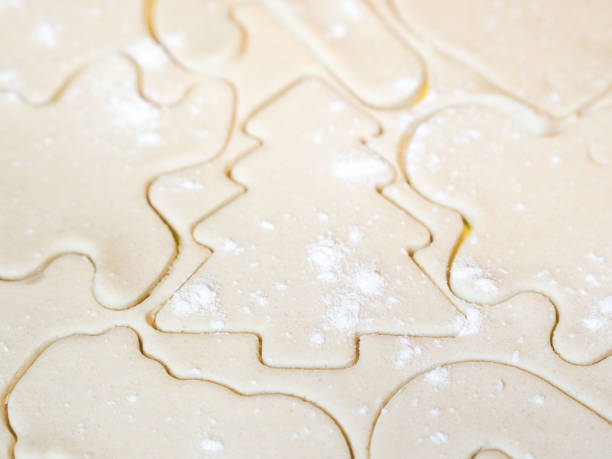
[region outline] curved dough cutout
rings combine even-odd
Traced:
[[[0,220],[0,278],[17,279],[30,274],[53,256],[70,252],[87,254],[96,265],[95,292],[99,301],[108,307],[123,308],[138,302],[164,273],[176,250],[174,239],[169,229],[148,204],[146,195],[149,182],[161,173],[204,161],[218,152],[224,144],[233,116],[234,100],[230,88],[220,81],[206,80],[196,87],[178,104],[170,107],[157,105],[142,98],[137,88],[137,75],[133,64],[124,58],[111,57],[88,67],[75,78],[56,103],[36,108],[26,105],[9,92],[0,97],[0,169],[7,172],[0,185],[0,213],[7,218]]]
[[[528,103],[555,116],[565,116],[575,111],[604,93],[612,83],[612,12],[608,0],[589,1],[588,5],[579,2],[550,0],[510,2],[483,0],[471,0],[464,2],[401,0],[391,0],[406,23],[441,49],[476,68],[493,82]]]
[[[195,238],[214,252],[208,261],[173,297],[157,316],[156,324],[165,331],[220,331],[255,332],[263,336],[263,358],[268,365],[297,367],[345,366],[355,359],[355,337],[357,333],[380,333],[444,335],[455,334],[460,314],[409,258],[408,252],[426,244],[429,236],[425,228],[378,193],[376,189],[393,179],[393,169],[388,163],[360,143],[359,137],[376,133],[377,126],[374,121],[317,80],[304,80],[258,111],[247,126],[249,132],[262,139],[264,145],[239,161],[231,172],[234,179],[247,187],[246,193],[208,217],[195,230]]]
[[[363,102],[374,107],[385,108],[395,108],[407,105],[417,98],[425,79],[424,70],[419,57],[390,30],[364,0],[346,0],[331,2],[324,0],[310,0],[299,2],[288,0],[263,0],[266,5],[292,33],[296,35],[322,62],[333,73]]]
[[[0,90],[16,91],[33,103],[46,102],[53,98],[83,66],[110,53],[124,51],[135,59],[144,73],[144,89],[147,94],[159,101],[167,102],[176,101],[193,80],[173,64],[164,51],[152,38],[147,29],[148,0],[135,0],[127,2],[120,0],[83,0],[76,2],[69,0],[17,0],[0,3],[0,27],[3,37],[3,44],[0,56]]]
[[[371,459],[413,456],[421,458],[436,457],[470,458],[481,449],[497,448],[515,458],[544,458],[607,457],[612,447],[612,428],[610,423],[543,380],[524,371],[505,365],[486,362],[461,362],[437,367],[413,379],[401,388],[383,408],[373,430],[370,448]]]
[[[406,149],[406,170],[410,183],[428,198],[459,211],[472,227],[470,236],[460,246],[450,269],[450,285],[456,294],[473,302],[494,304],[519,291],[536,290],[550,297],[559,309],[559,323],[553,343],[557,352],[570,361],[583,365],[607,356],[612,346],[612,241],[609,230],[612,226],[612,207],[602,204],[602,199],[612,195],[612,167],[604,161],[612,155],[612,141],[608,133],[612,117],[611,109],[594,112],[567,126],[558,134],[540,137],[530,135],[517,123],[494,110],[475,106],[444,109],[418,125]]]
[[[320,457],[333,458],[350,457],[350,450],[341,431],[330,417],[313,405],[294,397],[274,394],[267,395],[243,396],[217,384],[191,380],[178,380],[170,376],[158,362],[148,359],[140,353],[138,336],[128,328],[117,328],[97,336],[77,335],[60,340],[52,345],[41,355],[18,383],[10,396],[8,405],[9,419],[17,437],[15,455],[19,457],[84,456],[88,454],[103,457],[223,457],[236,458],[253,457],[272,458],[280,451],[292,452],[292,456],[302,458]]]

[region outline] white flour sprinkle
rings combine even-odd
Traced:
[[[317,219],[320,221],[324,222],[329,220],[329,215],[323,212],[317,212]]]
[[[165,36],[164,41],[167,46],[172,50],[180,49],[184,47],[187,40],[186,34],[184,32],[181,32]]]
[[[179,317],[184,317],[195,314],[203,316],[210,316],[211,320],[216,329],[220,328],[219,325],[223,320],[223,315],[219,309],[218,304],[218,287],[214,281],[202,278],[195,278],[187,283],[172,296],[169,301],[169,305],[172,312]]]
[[[7,8],[21,8],[23,5],[21,0],[0,0],[0,11]]]
[[[336,295],[322,299],[327,306],[326,317],[329,324],[334,329],[345,332],[354,330],[358,323],[361,305],[358,298],[350,294],[341,293]]]
[[[167,58],[162,48],[153,41],[149,39],[141,39],[131,46],[127,48],[127,51],[144,67],[151,69],[160,68],[167,62]]]
[[[314,330],[310,335],[309,342],[311,347],[317,347],[321,346],[324,342],[325,341],[323,333],[317,330]]]
[[[145,132],[138,135],[137,142],[138,146],[153,146],[161,144],[161,137],[159,133],[155,132]]]
[[[118,126],[127,128],[140,126],[150,129],[158,126],[159,111],[156,107],[137,96],[132,94],[125,94],[123,95],[113,95],[110,100],[108,105],[108,109],[113,116],[113,123]]]
[[[592,250],[587,253],[587,258],[591,261],[601,264],[605,262],[605,258],[596,254],[595,254]]]
[[[363,294],[367,296],[383,296],[385,281],[381,274],[380,274],[373,268],[362,268],[357,271],[354,276],[354,283],[358,290]]]
[[[277,282],[274,284],[274,288],[278,291],[284,291],[288,289],[288,284],[285,282]]]
[[[349,233],[348,235],[349,241],[353,244],[355,244],[360,243],[364,236],[363,232],[359,227],[355,226],[351,226],[349,229]]]
[[[9,70],[4,70],[0,71],[0,84],[7,85],[14,84],[21,81],[20,74],[15,70],[11,69]],[[5,96],[8,95],[13,93],[6,93]]]
[[[56,38],[56,31],[52,24],[46,23],[39,23],[34,29],[32,33],[32,38],[41,45],[48,48],[55,46],[57,41]]]
[[[275,229],[275,225],[272,223],[266,220],[261,220],[260,223],[261,228],[266,229],[264,230],[272,231]]]
[[[340,23],[335,23],[330,27],[328,37],[331,38],[343,38],[347,35],[348,31],[346,24]]]
[[[612,315],[612,295],[610,295],[601,300],[598,304],[600,312],[607,315]]]
[[[458,334],[456,335],[460,337],[467,336],[477,334],[480,330],[483,321],[483,317],[479,310],[472,307],[470,307],[465,310],[466,318],[458,317],[455,323],[458,329]]]
[[[259,306],[262,307],[266,307],[268,304],[268,300],[266,296],[262,290],[258,290],[256,291],[249,294],[249,295],[254,302]]]
[[[375,183],[379,180],[381,175],[391,173],[391,168],[384,160],[365,147],[353,149],[350,153],[335,156],[332,160],[332,172],[333,176],[347,182],[370,183]]]
[[[449,377],[449,372],[447,368],[443,367],[438,367],[425,374],[425,380],[430,384],[434,386],[447,385],[450,383]]]
[[[330,103],[330,111],[338,113],[344,111],[347,107],[347,103],[341,100],[337,100]]]
[[[453,281],[468,283],[469,287],[477,291],[488,294],[494,294],[498,292],[498,283],[499,281],[494,278],[491,273],[476,265],[474,261],[471,258],[466,257],[458,259],[453,263],[451,270],[451,276]]]
[[[310,267],[317,275],[316,280],[330,285],[322,285],[322,302],[326,306],[325,315],[327,327],[344,332],[354,330],[359,321],[362,307],[375,305],[384,295],[386,281],[383,275],[374,263],[365,264],[356,258],[354,254],[354,249],[328,235],[318,237],[317,241],[308,245],[306,251],[307,260]]]
[[[606,297],[598,302],[596,307],[593,308],[588,316],[581,321],[584,328],[585,328],[592,332],[596,332],[605,327],[612,318],[612,295]]]
[[[201,441],[201,448],[208,453],[219,453],[224,450],[224,446],[222,442],[211,438],[206,438]]]
[[[591,286],[597,288],[601,286],[601,284],[593,274],[586,274],[585,277],[585,282]]]
[[[353,0],[341,0],[341,6],[342,10],[345,15],[353,19],[360,19],[363,15],[361,10],[358,4]]]
[[[180,184],[181,188],[191,190],[197,190],[201,189],[205,186],[199,182],[196,181],[191,179],[185,179],[181,181],[180,180]]]
[[[314,243],[310,244],[307,248],[307,258],[310,265],[313,269],[319,273],[318,279],[324,281],[333,281],[337,280],[337,274],[341,269],[345,258],[350,251],[340,243],[328,237],[321,237]]]
[[[530,401],[534,404],[537,405],[543,405],[544,403],[545,397],[539,394],[537,394],[533,396]]]
[[[421,348],[417,345],[413,345],[408,338],[400,338],[400,348],[398,352],[394,356],[393,364],[396,369],[400,369],[405,368],[408,363],[414,358],[420,356],[422,352]]]
[[[437,432],[435,433],[429,437],[432,442],[437,445],[440,445],[444,443],[448,443],[448,436],[445,434],[441,432]]]
[[[400,93],[405,94],[409,94],[413,92],[417,86],[417,79],[407,76],[398,78],[393,82],[393,86],[394,90]]]
[[[521,212],[525,210],[526,208],[526,206],[522,203],[519,202],[515,204],[514,207],[516,211]]]
[[[240,247],[236,242],[229,238],[228,238],[223,241],[223,250],[228,253],[231,253],[236,255],[241,253],[244,252],[244,248]]]

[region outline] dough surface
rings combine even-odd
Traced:
[[[459,2],[404,0],[392,0],[404,21],[442,50],[472,66],[504,90],[532,105],[555,116],[565,116],[598,98],[610,87],[612,70],[612,12],[606,0],[591,1],[586,5],[568,0],[541,0],[537,2],[514,2],[482,0]]]
[[[467,2],[400,0],[89,0],[80,1],[0,0],[0,458],[189,457],[197,458],[252,457],[533,459],[608,458],[612,449],[612,184],[612,104],[612,11],[605,2],[471,0]]]
[[[568,360],[582,364],[598,360],[609,354],[612,347],[612,264],[612,241],[608,232],[612,222],[612,213],[600,210],[602,198],[612,195],[612,169],[607,163],[612,147],[607,131],[612,119],[612,110],[606,109],[586,116],[557,134],[545,137],[535,137],[526,132],[519,124],[495,111],[476,107],[444,109],[417,127],[406,150],[407,173],[411,183],[429,198],[461,212],[472,226],[469,238],[459,247],[450,269],[450,286],[459,295],[478,303],[495,303],[520,291],[533,290],[547,294],[559,308],[559,325],[553,338],[553,344],[559,353]]]
[[[247,125],[248,132],[262,140],[262,146],[238,161],[231,171],[232,178],[246,187],[246,193],[202,221],[195,229],[194,238],[214,251],[210,259],[170,300],[157,316],[156,324],[165,331],[251,331],[262,335],[264,362],[276,366],[344,366],[354,360],[355,333],[433,334],[441,336],[454,333],[461,314],[412,263],[408,254],[426,244],[429,235],[421,225],[377,193],[376,187],[382,187],[393,179],[393,168],[359,141],[359,136],[376,130],[376,124],[317,80],[301,82],[287,91],[279,101],[261,109]],[[295,109],[301,114],[288,120],[285,115]]]
[[[56,103],[36,108],[27,105],[8,92],[0,100],[2,123],[0,167],[5,171],[0,187],[0,212],[8,217],[0,221],[0,277],[10,279],[21,278],[30,274],[50,258],[64,253],[75,252],[87,254],[97,266],[94,290],[101,303],[112,308],[123,308],[135,304],[145,296],[172,260],[176,248],[171,232],[146,202],[147,183],[164,171],[176,169],[208,159],[218,152],[224,144],[232,114],[232,94],[228,86],[219,81],[204,81],[175,106],[161,106],[144,99],[138,92],[136,68],[126,58],[112,57],[91,65],[78,75]]]

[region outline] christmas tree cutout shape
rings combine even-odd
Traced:
[[[201,222],[194,231],[195,239],[212,249],[213,254],[157,314],[156,323],[161,330],[180,332],[208,332],[219,331],[256,333],[262,338],[262,360],[271,366],[316,367],[349,365],[356,357],[356,339],[359,334],[372,333],[435,335],[452,335],[462,316],[411,260],[409,252],[427,244],[430,235],[423,226],[376,191],[394,179],[393,168],[359,139],[378,133],[378,126],[373,119],[348,103],[323,83],[316,80],[305,80],[292,87],[258,111],[247,124],[248,132],[262,140],[262,146],[238,161],[231,173],[232,178],[246,187],[245,193]]]

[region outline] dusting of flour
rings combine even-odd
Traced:
[[[362,148],[353,148],[350,152],[334,156],[332,160],[331,170],[333,177],[349,183],[375,183],[382,177],[393,172],[388,163],[368,149],[364,147]]]
[[[355,330],[360,319],[360,315],[364,306],[374,304],[383,298],[385,292],[386,280],[374,262],[364,262],[356,257],[354,244],[362,238],[354,236],[356,229],[352,228],[353,237],[349,234],[348,242],[344,242],[330,235],[320,235],[316,241],[307,246],[306,253],[309,266],[316,274],[316,279],[320,284],[322,292],[322,301],[325,306],[325,328],[345,332]]]
[[[596,306],[592,308],[588,316],[582,319],[582,326],[591,332],[596,332],[607,326],[612,320],[612,296],[607,296],[598,302]]]
[[[454,261],[451,270],[451,275],[453,282],[459,282],[467,284],[468,287],[476,291],[486,294],[496,294],[499,289],[499,281],[487,270],[477,265],[474,260],[468,257],[464,257]]]
[[[208,279],[200,278],[196,278],[187,283],[172,296],[169,301],[169,306],[174,315],[181,318],[193,315],[210,316],[210,326],[214,329],[222,329],[224,321],[224,316],[221,311],[218,304],[218,286],[215,282]]]

